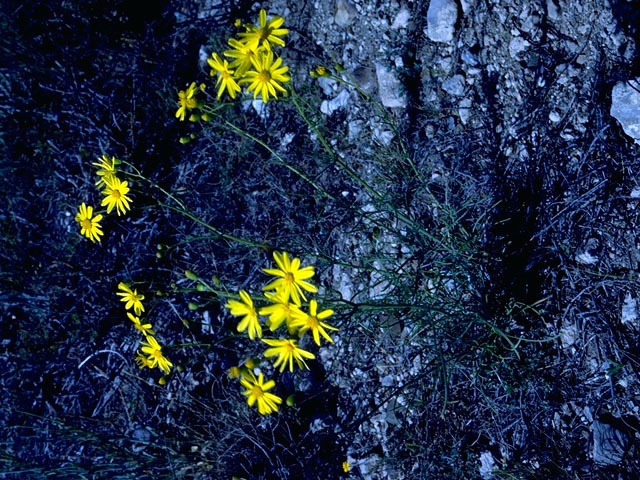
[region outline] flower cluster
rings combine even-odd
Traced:
[[[117,166],[121,162],[114,157],[109,158],[108,156],[103,154],[97,161],[91,164],[97,167],[96,174],[98,178],[94,185],[99,188],[103,187],[102,193],[106,197],[101,201],[101,206],[106,206],[106,213],[110,214],[115,207],[118,216],[125,213],[130,209],[131,198],[128,196],[130,189],[127,181],[121,181],[117,176]],[[74,219],[80,224],[81,234],[93,242],[100,241],[103,234],[100,223],[103,217],[102,213],[94,215],[94,210],[92,206],[88,206],[83,202],[80,206]]]
[[[140,341],[142,352],[137,351],[135,360],[140,368],[158,368],[168,375],[173,364],[162,354],[162,348],[153,335],[156,335],[150,323],[144,323],[139,317],[144,310],[142,302],[144,295],[138,293],[136,288],[132,290],[130,286],[122,282],[117,285],[120,291],[116,294],[121,297],[121,301],[125,303],[125,310],[133,309],[135,316],[127,311],[127,316],[133,323],[135,329],[142,333],[144,339]]]
[[[232,100],[242,92],[242,87],[246,86],[247,93],[252,93],[255,100],[258,96],[266,103],[271,98],[277,99],[279,93],[284,94],[288,93],[282,85],[290,80],[288,73],[289,67],[284,65],[281,58],[274,51],[274,47],[284,47],[285,43],[282,37],[288,33],[288,29],[282,28],[285,19],[277,15],[267,20],[267,12],[263,8],[259,14],[259,25],[248,24],[244,25],[245,32],[239,33],[238,38],[228,38],[228,43],[231,48],[223,52],[223,57],[214,51],[207,61],[211,68],[210,75],[216,77],[217,100],[220,100],[225,91]],[[178,93],[179,108],[176,112],[176,117],[183,121],[188,111],[198,108],[199,104],[195,97],[196,89],[194,82],[187,89]]]
[[[294,372],[294,363],[300,369],[309,368],[305,360],[315,360],[315,355],[299,346],[298,342],[303,341],[305,332],[310,332],[316,345],[321,346],[321,337],[328,342],[333,342],[327,331],[338,329],[323,321],[333,314],[332,309],[319,311],[316,299],[311,299],[306,307],[302,304],[307,301],[306,293],[316,293],[318,288],[308,281],[315,275],[314,266],[301,266],[300,258],[291,258],[287,252],[274,252],[275,268],[266,268],[262,270],[274,278],[263,287],[267,304],[258,308],[249,294],[244,290],[239,290],[238,299],[230,299],[225,305],[233,316],[242,317],[236,328],[238,332],[246,332],[251,341],[258,338],[269,347],[263,353],[265,358],[275,357],[274,368],[282,372],[287,368],[290,372]],[[252,371],[246,367],[234,367],[230,373],[232,377],[239,378],[242,385],[247,388],[244,394],[248,396],[249,406],[258,401],[258,409],[261,414],[267,414],[277,410],[281,399],[265,392],[276,384],[271,380],[263,384],[262,372],[257,379]],[[276,332],[283,324],[288,328],[284,338],[263,339],[263,325],[272,332]],[[259,317],[266,317],[262,324]]]

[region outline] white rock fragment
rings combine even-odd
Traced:
[[[384,106],[394,108],[402,108],[406,107],[406,99],[400,92],[401,82],[383,65],[376,62],[376,74],[378,82],[378,90],[381,101]]]
[[[381,378],[380,381],[381,385],[386,387],[390,387],[393,386],[394,382],[394,378],[392,375],[388,375],[386,376]]]
[[[426,33],[432,41],[448,43],[453,40],[458,11],[456,2],[452,0],[431,0],[429,6],[427,13],[427,26]]]
[[[481,452],[480,459],[480,463],[479,472],[483,479],[490,479],[494,477],[493,473],[497,468],[495,461],[492,455],[489,451]]]
[[[350,96],[348,90],[342,90],[336,97],[331,100],[326,100],[322,101],[320,108],[321,112],[325,114],[330,115],[335,111],[341,108],[346,107],[349,103]]]
[[[553,111],[549,113],[549,120],[554,123],[558,123],[561,119],[561,117],[559,113],[555,111]]]
[[[634,187],[630,194],[630,197],[635,199],[640,198],[640,187]]]
[[[547,0],[546,2],[547,8],[547,12],[549,19],[554,20],[558,20],[559,16],[559,9],[555,2],[552,0]]]
[[[467,124],[471,114],[471,110],[472,102],[470,98],[465,98],[460,101],[458,110],[458,114],[462,124],[466,125]]]
[[[284,148],[288,146],[293,140],[295,138],[295,134],[296,133],[288,132],[281,139],[281,147]]]
[[[326,77],[322,77],[318,78],[318,84],[322,89],[324,94],[328,96],[330,96],[333,92],[337,84],[336,80],[331,79]]]
[[[624,302],[622,308],[621,317],[621,321],[624,325],[628,323],[634,325],[636,324],[638,319],[637,304],[637,300],[630,295],[632,294],[628,293],[625,297]]]
[[[391,29],[394,30],[407,27],[410,19],[410,14],[409,10],[404,7],[398,12],[391,26]]]
[[[519,36],[512,38],[509,45],[509,51],[512,58],[516,58],[516,57],[530,46],[530,43],[521,37]]]
[[[349,2],[345,0],[336,0],[336,11],[334,15],[334,22],[340,27],[344,28],[350,25],[356,15],[357,11],[353,5]]]
[[[560,337],[563,348],[567,348],[571,346],[576,342],[579,337],[579,333],[576,324],[563,327],[560,331]]]
[[[586,251],[584,252],[575,256],[575,258],[578,263],[586,265],[591,265],[596,263],[597,262],[597,258],[590,254],[590,253]]]
[[[620,122],[625,133],[640,144],[640,77],[626,82],[618,82],[613,88],[610,114]]]
[[[461,74],[457,74],[452,77],[444,81],[442,85],[443,90],[450,94],[450,95],[461,96],[464,94],[465,85],[465,79]]]

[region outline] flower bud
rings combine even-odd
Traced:
[[[185,277],[189,279],[190,280],[194,281],[198,279],[198,275],[192,271],[190,270],[185,270]]]

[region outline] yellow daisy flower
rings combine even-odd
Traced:
[[[319,347],[320,343],[320,335],[333,344],[333,341],[327,333],[325,329],[337,331],[338,329],[327,324],[321,321],[331,316],[334,312],[331,310],[325,310],[317,314],[317,302],[312,299],[309,305],[309,314],[305,313],[297,307],[295,307],[292,314],[293,318],[291,325],[292,328],[300,328],[300,335],[304,334],[306,331],[311,330],[315,342]]]
[[[115,156],[110,159],[103,153],[102,157],[98,158],[99,162],[94,162],[91,164],[99,168],[96,173],[98,177],[99,177],[95,184],[98,188],[106,184],[106,180],[110,180],[116,173],[116,160]]]
[[[280,269],[263,269],[264,272],[271,275],[282,277],[272,281],[263,287],[263,290],[279,290],[287,299],[291,298],[292,302],[297,305],[301,304],[300,298],[307,300],[302,290],[313,293],[317,292],[317,288],[305,280],[312,278],[315,274],[313,265],[300,268],[300,259],[295,258],[291,261],[287,252],[278,253],[274,251],[273,256],[279,268]]]
[[[267,324],[271,331],[275,331],[285,320],[288,326],[291,320],[291,306],[289,302],[289,295],[280,289],[274,293],[266,292],[264,296],[274,304],[263,307],[258,311],[260,315],[268,316]]]
[[[187,111],[193,109],[197,106],[197,102],[194,97],[196,90],[196,85],[194,81],[185,91],[178,91],[178,98],[179,96],[178,102],[180,106],[176,113],[176,118],[178,118],[183,122]]]
[[[134,327],[146,336],[149,335],[155,335],[151,324],[147,323],[148,324],[142,324],[139,317],[135,316],[128,312],[127,311],[127,315],[132,322],[134,323]]]
[[[93,242],[100,241],[100,238],[103,234],[99,223],[103,217],[100,213],[93,218],[93,206],[88,206],[83,202],[80,206],[78,212],[75,217],[75,220],[80,224],[81,230],[81,234]]]
[[[315,355],[298,347],[296,344],[296,340],[292,339],[274,340],[265,339],[262,341],[273,347],[268,349],[263,353],[266,358],[277,355],[278,357],[273,366],[276,368],[280,365],[280,372],[283,371],[288,363],[290,372],[293,372],[293,360],[295,359],[300,369],[309,368],[303,358],[311,359],[315,359]]]
[[[206,60],[211,68],[210,75],[217,75],[218,77],[216,85],[219,85],[217,97],[219,101],[224,90],[226,89],[231,98],[235,100],[236,93],[241,91],[241,89],[236,82],[233,76],[234,71],[230,69],[229,63],[226,59],[222,60],[216,53],[212,53],[212,58]]]
[[[284,47],[286,43],[279,37],[288,34],[288,29],[280,28],[284,22],[284,18],[280,16],[273,16],[267,23],[267,15],[265,10],[261,8],[259,15],[259,27],[252,25],[246,25],[247,32],[239,34],[245,44],[256,50],[259,46],[263,46],[269,49],[271,48],[271,43]]]
[[[116,176],[112,176],[109,178],[105,178],[106,187],[102,192],[106,197],[101,201],[101,206],[107,206],[107,213],[111,213],[111,212],[115,206],[118,215],[125,214],[127,210],[130,210],[130,205],[131,199],[126,195],[130,191],[127,181],[120,181]]]
[[[257,59],[258,54],[258,50],[251,47],[233,38],[232,38],[227,41],[233,49],[224,51],[225,56],[236,59],[229,64],[229,68],[235,69],[235,76],[238,78],[243,77],[246,72],[252,67],[252,59]]]
[[[225,305],[225,307],[230,309],[230,313],[234,316],[244,316],[237,326],[237,331],[242,332],[248,329],[249,338],[253,340],[256,336],[260,338],[262,337],[262,330],[258,320],[258,316],[253,304],[252,299],[246,291],[240,289],[239,294],[244,303],[234,300],[229,300]]]
[[[124,308],[128,310],[133,306],[135,314],[139,316],[144,311],[144,307],[142,301],[145,297],[141,294],[137,294],[137,290],[133,290],[126,284],[121,281],[118,285],[118,289],[123,291],[121,292],[117,292],[117,295],[122,297],[121,301],[126,303]]]
[[[257,380],[253,374],[251,379],[240,378],[240,382],[247,390],[243,393],[247,398],[248,405],[253,406],[256,401],[259,413],[263,415],[269,414],[278,410],[278,404],[282,404],[282,398],[267,392],[276,385],[272,379],[264,383],[264,378],[261,372]]]
[[[174,365],[165,357],[164,357],[161,351],[161,347],[153,336],[146,336],[144,340],[141,341],[142,351],[148,355],[147,359],[150,363],[152,368],[158,367],[166,374],[170,374],[170,368]]]
[[[148,358],[138,351],[137,350],[137,355],[135,359],[135,361],[138,365],[140,369],[147,368],[152,368],[152,362],[148,360]]]
[[[286,90],[277,82],[288,82],[291,78],[286,72],[290,69],[286,66],[282,66],[282,59],[278,58],[274,61],[273,53],[269,50],[258,58],[252,58],[251,61],[255,71],[247,71],[244,78],[238,83],[250,83],[246,90],[254,92],[254,99],[261,93],[262,101],[266,103],[270,96],[277,99],[277,94],[276,89],[285,94]]]

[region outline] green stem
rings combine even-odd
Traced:
[[[220,237],[230,241],[253,247],[263,248],[271,250],[277,248],[269,244],[248,240],[229,234],[225,233],[191,213],[185,209],[181,209],[161,202],[158,202],[159,206],[167,208],[183,215],[213,232]]]
[[[148,183],[153,187],[159,190],[169,198],[178,204],[182,209],[186,210],[186,207],[183,202],[167,191],[158,184],[141,174],[141,173],[135,166],[128,162],[123,160],[121,161],[135,171],[135,173],[125,172],[124,171],[125,175],[142,180]]]

